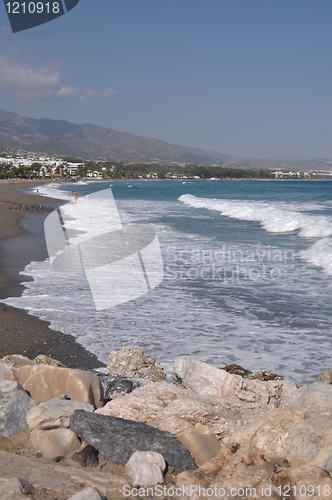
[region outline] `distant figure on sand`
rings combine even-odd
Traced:
[[[39,196],[39,189],[37,189],[37,196]]]
[[[76,192],[75,197],[75,203],[77,203],[78,199],[78,195]]]
[[[86,192],[86,198],[88,201],[89,198],[89,194],[91,193]]]

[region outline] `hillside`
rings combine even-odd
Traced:
[[[0,150],[6,147],[63,156],[78,156],[87,159],[95,159],[129,161],[151,162],[156,161],[163,163],[180,162],[208,165],[221,162],[211,156],[194,153],[185,147],[175,146],[163,141],[147,137],[143,137],[127,133],[117,131],[113,129],[87,124],[74,124],[66,121],[45,119],[35,119],[22,117],[14,113],[0,111]]]

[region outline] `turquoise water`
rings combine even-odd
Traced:
[[[109,351],[118,349],[123,345],[138,344],[161,361],[169,369],[176,356],[191,355],[220,367],[229,363],[237,363],[252,370],[265,368],[282,374],[298,383],[313,381],[322,368],[331,367],[332,255],[332,181],[131,181],[41,186],[40,192],[70,200],[69,192],[73,189],[82,199],[87,191],[91,193],[111,186],[122,223],[149,223],[156,229],[161,246],[166,277],[159,287],[138,299],[102,312],[95,312],[87,284],[82,278],[70,278],[53,272],[48,261],[31,263],[24,272],[33,277],[22,297],[8,299],[6,303],[28,309],[33,314],[50,321],[52,327],[76,336],[82,344],[106,362]],[[102,213],[92,213],[96,224],[103,224]]]

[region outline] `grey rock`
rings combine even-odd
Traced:
[[[147,379],[126,377],[122,375],[116,374],[108,374],[96,373],[99,379],[103,388],[103,398],[105,402],[107,402],[130,393],[137,388],[153,382]]]
[[[14,381],[0,381],[0,434],[3,436],[8,438],[20,430],[27,427],[26,413],[39,403],[37,402],[30,397],[22,388],[18,382]]]
[[[148,379],[154,382],[162,380],[166,380],[166,375],[163,366],[155,359],[149,355],[145,355],[142,348],[138,346],[132,347],[122,347],[120,351],[115,351],[110,353],[107,368],[110,373],[123,375],[127,377],[140,378]]]
[[[29,411],[26,417],[29,428],[32,430],[37,428],[47,430],[62,427],[68,428],[70,424],[70,415],[77,409],[81,409],[85,411],[92,412],[94,408],[91,404],[80,401],[75,401],[66,399],[66,396],[62,395],[40,404]]]
[[[135,451],[125,466],[126,477],[127,476],[133,486],[154,486],[160,483],[164,482],[164,473],[166,466],[163,456],[159,453],[151,451]]]
[[[326,369],[325,369],[321,371],[317,378],[317,381],[322,382],[326,384],[332,384],[332,370]]]
[[[75,453],[72,458],[73,460],[77,462],[84,467],[93,467],[98,465],[99,461],[99,452],[93,446],[89,445],[87,445],[84,449],[79,452]]]
[[[0,500],[14,500],[25,499],[33,493],[34,489],[32,485],[26,481],[19,478],[13,478],[8,480],[0,486]]]
[[[94,488],[89,486],[80,492],[76,493],[76,494],[69,498],[69,500],[106,500],[106,497],[105,497],[98,491]]]
[[[88,413],[77,409],[71,416],[71,421],[70,428],[79,436],[98,450],[100,454],[105,460],[118,464],[126,464],[132,454],[136,451],[155,451],[162,454],[169,466],[179,468],[181,471],[189,469],[195,469],[197,466],[187,449],[169,433],[160,430],[143,423],[109,416],[100,415],[96,413]]]

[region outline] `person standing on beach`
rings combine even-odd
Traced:
[[[75,203],[77,203],[78,199],[78,195],[76,192],[75,197]]]
[[[39,189],[37,189],[37,196],[39,196]]]

